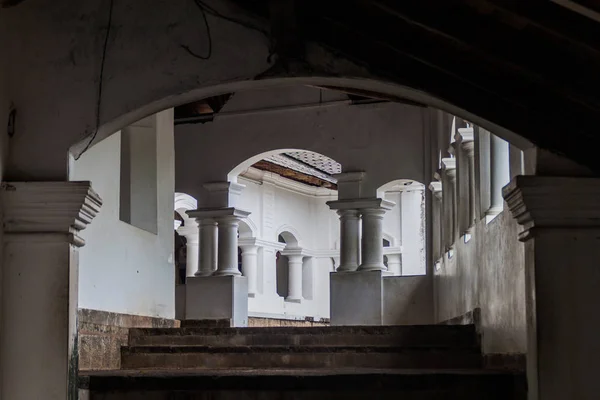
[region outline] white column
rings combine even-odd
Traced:
[[[358,210],[354,209],[342,209],[337,211],[337,212],[340,217],[340,264],[337,270],[339,272],[354,271],[358,268],[359,260],[359,225],[360,219]]]
[[[509,183],[510,179],[509,147],[509,143],[494,135],[491,135],[491,206],[486,214],[488,222],[503,211],[503,205],[502,188]]]
[[[386,211],[384,208],[366,208],[360,210],[362,217],[362,238],[363,244],[362,263],[358,269],[362,271],[385,271],[386,267],[383,263],[383,217]]]
[[[388,266],[387,268],[389,273],[394,276],[400,276],[402,275],[401,254],[386,254],[388,261]]]
[[[257,292],[257,271],[258,265],[257,261],[258,251],[258,246],[254,245],[246,244],[240,246],[242,250],[242,275],[246,277],[248,281],[248,295],[253,298]]]
[[[199,230],[198,223],[192,219],[186,219],[184,226],[180,226],[177,230],[178,234],[186,238],[186,277],[195,276],[199,269]]]
[[[200,238],[199,239],[199,267],[194,276],[211,276],[217,268],[217,231],[218,233],[217,222],[211,218],[196,218],[199,225]]]
[[[287,254],[286,256],[288,259],[288,295],[285,300],[289,302],[301,302],[302,298],[302,278],[303,256],[294,254],[295,255]]]
[[[214,273],[215,276],[238,276],[242,274],[238,269],[238,237],[239,217],[232,215],[218,217],[218,254],[217,269]]]
[[[523,228],[518,239],[524,242],[525,301],[527,328],[527,372],[528,400],[597,399],[600,392],[600,380],[594,367],[600,357],[600,314],[597,307],[600,302],[600,274],[598,270],[600,255],[600,179],[585,177],[516,176],[504,189],[504,198],[515,219]]]
[[[19,182],[6,184],[2,194],[2,203],[4,224],[2,276],[2,320],[0,338],[2,399],[21,400],[43,399],[48,400],[77,399],[78,385],[78,331],[77,327],[79,248],[86,243],[77,234],[89,224],[101,207],[100,197],[92,190],[89,182]]]

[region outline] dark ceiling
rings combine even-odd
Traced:
[[[368,1],[364,0],[327,1],[305,0],[236,0],[237,4],[250,13],[271,21],[271,34],[274,44],[273,49],[281,68],[305,60],[306,42],[316,42],[336,53],[365,67],[375,76],[422,90],[526,137],[537,145],[566,155],[597,170],[596,153],[600,145],[600,137],[597,133],[600,108],[600,23],[568,8],[548,0],[432,0],[407,1],[387,0]],[[600,8],[595,0],[579,0],[581,4]]]

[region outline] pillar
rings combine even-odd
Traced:
[[[186,277],[190,277],[195,276],[199,269],[199,230],[198,223],[192,219],[186,219],[184,226],[180,226],[177,230],[178,234],[186,238],[186,252],[187,256],[186,263]]]
[[[379,208],[369,208],[359,209],[362,216],[362,239],[363,243],[362,262],[358,269],[361,271],[385,271],[386,267],[383,263],[383,216],[387,210]]]
[[[214,273],[215,276],[239,276],[242,274],[238,269],[238,230],[240,217],[233,215],[226,216],[218,217],[218,256],[217,269]]]
[[[474,225],[477,220],[476,194],[475,171],[475,154],[474,150],[475,146],[473,128],[470,128],[462,133],[460,128],[459,131],[461,132],[462,138],[461,144],[464,154],[466,155],[468,168],[468,186],[469,190],[468,195],[469,201],[468,224],[469,229]]]
[[[360,217],[357,209],[342,209],[337,211],[340,218],[340,262],[337,272],[354,271],[358,268],[359,260],[359,227]]]
[[[302,283],[303,254],[292,254],[284,252],[281,254],[288,258],[288,295],[284,301],[291,302],[295,302],[300,303],[302,299]]]
[[[2,398],[14,400],[44,399],[49,400],[77,399],[78,356],[77,345],[78,273],[79,249],[85,242],[78,234],[95,217],[101,206],[101,198],[92,190],[89,182],[20,182],[4,184],[2,194],[4,232],[1,328],[0,352],[2,356]]]
[[[391,276],[402,276],[401,254],[386,254],[386,256],[388,260],[388,264],[387,269]]]
[[[457,238],[456,209],[456,160],[453,158],[442,158],[443,170],[443,184],[445,193],[442,198],[443,204],[443,211],[442,213],[444,226],[443,230],[445,235],[444,240],[444,250],[446,251],[451,248],[454,242]]]
[[[211,218],[195,218],[199,226],[199,265],[195,276],[210,276],[217,270],[217,246],[218,242],[217,233],[218,235],[217,222]],[[187,213],[191,216],[190,212]]]
[[[600,179],[592,178],[517,176],[504,189],[504,197],[511,212],[523,229],[518,238],[525,244],[525,282],[527,325],[527,371],[529,400],[596,399],[600,390],[600,383],[595,366],[600,358],[600,314],[597,309],[600,302],[600,276],[598,265],[600,252]]]
[[[247,278],[248,282],[248,293],[249,297],[255,297],[257,290],[258,276],[257,278],[258,270],[258,259],[257,261],[258,253],[258,246],[251,244],[240,244],[242,251],[242,274]]]

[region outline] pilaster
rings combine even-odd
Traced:
[[[529,394],[529,400],[594,399],[600,391],[600,383],[593,367],[600,356],[600,315],[596,307],[600,302],[600,275],[597,270],[600,257],[600,179],[528,176],[517,176],[504,189],[504,197],[509,208],[518,223],[524,227],[518,238],[525,243],[525,274],[528,342],[527,367]]]
[[[78,356],[77,345],[78,273],[78,248],[86,244],[79,234],[92,220],[99,211],[102,203],[100,197],[92,190],[90,182],[16,182],[3,184],[2,203],[4,230],[2,297],[2,326],[0,350],[2,357],[2,398],[18,400],[43,399],[56,400],[77,399]]]

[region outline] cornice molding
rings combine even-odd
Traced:
[[[524,230],[519,236],[520,240],[525,241],[532,237],[532,230],[540,228],[600,228],[600,179],[594,178],[551,177],[531,176],[516,176],[503,190],[503,195],[512,214],[519,224],[523,226]]]
[[[90,223],[100,210],[102,201],[98,194],[94,192],[89,181],[73,182],[10,182],[2,184],[2,202],[4,231],[8,233],[74,233],[85,228]]]

